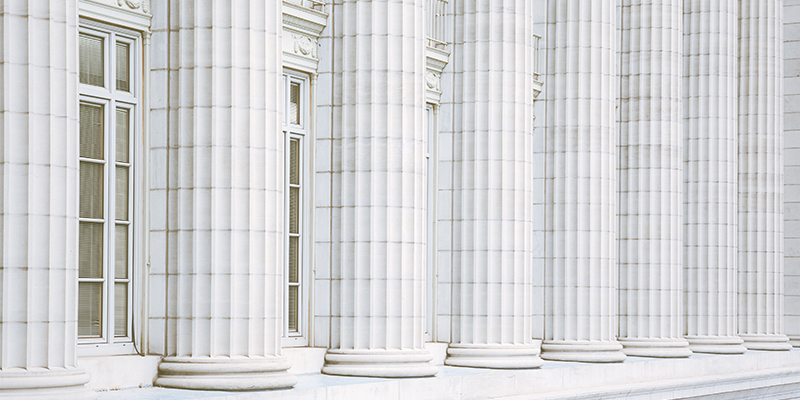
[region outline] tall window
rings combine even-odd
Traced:
[[[437,186],[437,175],[436,138],[437,132],[436,128],[437,120],[436,110],[434,104],[427,104],[426,109],[426,165],[427,189],[425,194],[427,211],[426,220],[426,258],[426,285],[425,289],[426,297],[425,341],[435,341],[435,323],[437,314],[436,291],[438,282],[436,265],[438,247],[436,242],[437,238],[437,217],[436,200],[438,195]]]
[[[80,118],[79,241],[79,287],[78,332],[81,343],[127,346],[132,340],[132,308],[134,200],[134,188],[136,155],[134,149],[139,117],[139,89],[137,61],[140,52],[139,38],[133,33],[93,25],[80,28],[79,43]]]
[[[307,139],[309,115],[307,77],[291,74],[284,74],[285,99],[284,108],[284,129],[286,148],[286,224],[285,291],[284,343],[288,345],[307,345],[307,340],[308,303],[307,244],[307,214],[306,210],[307,184]]]

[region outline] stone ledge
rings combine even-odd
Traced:
[[[318,400],[351,399],[421,400],[432,399],[545,399],[644,398],[651,399],[688,398],[724,394],[726,398],[795,398],[800,396],[800,350],[779,352],[765,352],[749,351],[745,354],[720,356],[696,354],[687,359],[652,359],[632,357],[620,364],[586,364],[566,362],[546,362],[541,369],[500,371],[468,368],[442,367],[436,377],[411,379],[384,379],[341,377],[316,374],[299,374],[296,388],[284,390],[236,393],[180,390],[160,388],[133,389],[99,393],[102,400],[163,399],[186,400],[194,399],[237,400],[276,399],[313,399]]]

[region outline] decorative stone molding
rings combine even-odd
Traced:
[[[323,12],[285,1],[283,1],[283,66],[309,73],[316,73],[318,62],[318,51],[320,34],[327,24],[328,14]]]
[[[442,93],[441,88],[441,79],[442,73],[449,61],[450,52],[446,50],[429,46],[427,46],[426,53],[426,75],[425,79],[426,85],[426,96],[427,102],[437,104],[440,102]]]
[[[79,0],[79,10],[80,16],[144,32],[148,31],[150,27],[151,15],[150,0]]]
[[[118,0],[118,5],[121,6],[125,5],[129,8],[134,10],[139,9],[145,13],[150,13],[150,7],[149,0]]]

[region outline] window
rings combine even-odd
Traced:
[[[285,281],[284,296],[284,345],[307,345],[308,274],[307,262],[308,223],[306,202],[307,196],[307,140],[309,113],[307,87],[308,77],[286,73],[284,77],[285,100],[284,105],[284,124],[286,164],[286,175],[285,179],[286,189],[285,263],[284,276]]]
[[[139,124],[137,61],[140,52],[139,37],[134,33],[93,24],[81,27],[79,35],[80,128],[79,161],[79,281],[78,336],[81,344],[111,346],[132,351],[132,318],[134,263],[134,233],[136,161],[135,143]]]
[[[435,341],[435,323],[437,314],[436,293],[438,280],[436,267],[437,257],[437,219],[436,200],[438,196],[437,185],[437,169],[436,164],[439,157],[436,157],[437,113],[434,104],[426,104],[426,183],[427,189],[425,194],[427,211],[426,222],[426,280],[425,291],[426,295],[425,332],[424,337],[426,341]]]

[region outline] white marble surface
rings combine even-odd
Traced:
[[[546,103],[545,130],[547,147],[546,164],[547,177],[546,192],[545,284],[544,301],[546,309],[542,358],[566,361],[619,362],[625,358],[617,341],[617,257],[616,228],[617,199],[616,186],[617,140],[615,112],[617,78],[615,65],[616,43],[616,2],[612,0],[580,1],[574,0],[566,1],[552,0],[547,2],[547,71],[544,94]]]
[[[246,390],[291,387],[296,379],[285,371],[291,366],[280,354],[283,310],[283,247],[284,243],[283,190],[284,163],[282,135],[277,134],[282,124],[281,96],[275,96],[282,90],[281,35],[281,4],[274,2],[251,2],[219,7],[215,1],[182,2],[170,8],[170,15],[181,17],[169,20],[175,40],[169,43],[171,79],[177,93],[169,98],[169,115],[176,122],[169,127],[168,255],[166,291],[166,318],[164,355],[155,384],[172,387],[217,390]],[[274,133],[265,136],[264,129]]]
[[[34,8],[25,0],[8,0],[1,5],[0,24],[4,32],[0,37],[0,85],[3,89],[3,98],[0,102],[0,245],[0,389],[0,397],[88,399],[95,395],[84,386],[90,377],[77,366],[78,242],[79,161],[78,52],[78,0],[41,4]]]
[[[525,0],[502,4],[494,3],[484,10],[480,1],[468,0],[463,3],[464,12],[456,18],[459,34],[454,40],[463,44],[462,51],[455,53],[452,63],[464,66],[454,85],[462,89],[452,110],[459,117],[461,129],[453,138],[459,145],[460,163],[454,167],[453,195],[461,206],[453,213],[452,244],[445,248],[456,248],[449,274],[452,281],[451,308],[450,346],[445,364],[455,366],[504,368],[536,367],[540,365],[539,346],[532,341],[531,321],[532,291],[532,124],[533,120],[532,73],[532,26],[533,4]],[[505,61],[512,58],[520,60],[512,64]]]
[[[619,339],[627,355],[663,357],[688,357],[691,353],[683,336],[684,303],[683,284],[683,161],[682,43],[683,0],[623,0],[621,9],[622,17],[620,58],[621,66],[619,173]]]
[[[741,1],[739,27],[739,100],[738,221],[738,331],[748,349],[773,350],[786,350],[791,348],[788,337],[784,334],[783,317],[784,230],[783,141],[783,65],[779,62],[783,57],[782,1]]]
[[[334,63],[331,86],[323,86],[321,91],[331,90],[334,97],[341,100],[335,105],[340,118],[332,122],[332,140],[338,151],[336,163],[332,166],[331,217],[330,348],[322,371],[329,374],[386,377],[432,376],[438,371],[430,362],[432,356],[424,349],[425,259],[426,206],[425,151],[425,6],[422,0],[393,1],[377,0],[350,2],[336,0],[332,5],[334,11],[330,25],[335,27],[332,39]]]
[[[732,0],[709,2],[702,0],[689,0],[684,2],[684,80],[683,84],[684,118],[684,257],[686,334],[692,351],[701,352],[740,353],[745,350],[737,333],[737,166],[737,39],[739,1]]]
[[[592,364],[546,361],[541,369],[504,371],[456,367],[443,367],[435,377],[408,379],[384,379],[330,376],[318,374],[298,374],[298,383],[294,389],[247,393],[192,391],[159,388],[134,389],[99,393],[101,400],[164,399],[170,400],[209,399],[225,400],[242,399],[312,399],[323,400],[346,399],[429,400],[450,399],[454,400],[503,399],[668,399],[689,397],[702,399],[737,398],[759,398],[768,393],[784,399],[800,388],[800,351],[782,352],[750,352],[742,355],[728,356],[696,354],[687,359],[659,359],[630,357],[622,364]]]

